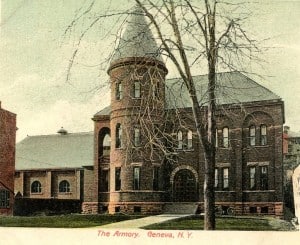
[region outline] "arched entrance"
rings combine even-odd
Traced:
[[[174,177],[173,188],[173,201],[176,202],[192,202],[197,201],[197,189],[196,180],[194,175],[193,172],[187,169],[181,169],[176,173]]]

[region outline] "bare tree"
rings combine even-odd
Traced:
[[[192,102],[192,113],[199,142],[199,153],[204,149],[205,167],[204,196],[205,230],[215,230],[214,172],[216,160],[216,112],[219,107],[216,102],[216,92],[217,79],[216,74],[219,68],[227,70],[243,70],[243,59],[259,59],[256,55],[258,51],[255,40],[250,39],[242,28],[241,23],[247,18],[241,14],[237,16],[227,15],[223,12],[226,8],[232,9],[239,8],[240,4],[210,0],[197,1],[187,0],[164,0],[160,1],[150,0],[135,0],[136,4],[142,9],[156,32],[162,53],[174,64],[187,91]],[[146,155],[151,158],[158,152],[153,150],[153,146],[158,147],[164,156],[171,157],[167,160],[172,160],[168,146],[173,145],[172,137],[162,128],[155,127],[156,122],[151,119],[147,120],[148,115],[153,115],[153,111],[139,112],[137,119],[141,127],[146,140],[146,147],[150,153]],[[206,65],[208,77],[207,92],[207,99],[205,103],[205,111],[203,98],[199,98],[193,74],[193,67],[198,64],[203,65],[203,61]],[[87,31],[93,27],[101,18],[106,18],[113,15],[120,15],[125,13],[116,12],[99,15],[87,28],[78,39],[78,48]],[[76,49],[70,61],[67,78],[69,82],[71,71],[78,49]],[[142,103],[153,103],[149,98],[145,98]],[[149,104],[146,108],[153,110],[154,106]],[[180,110],[174,113],[180,119]],[[74,24],[73,21],[67,30],[71,29]],[[127,150],[133,149],[129,144]],[[91,10],[92,4],[87,11]]]
[[[188,91],[192,104],[193,118],[196,128],[198,137],[203,146],[205,159],[204,203],[205,220],[204,229],[209,230],[215,229],[215,207],[214,184],[214,173],[216,158],[216,101],[216,75],[217,69],[220,64],[232,70],[237,68],[243,57],[251,58],[252,50],[257,51],[254,40],[249,39],[245,32],[240,25],[241,17],[236,18],[228,16],[223,16],[218,10],[219,1],[213,0],[205,0],[200,4],[196,4],[189,0],[176,1],[170,0],[164,0],[161,4],[148,0],[143,1],[135,0],[138,5],[142,8],[145,14],[154,26],[160,41],[162,50],[171,60],[174,64],[182,80]],[[184,41],[186,35],[194,40],[197,45],[192,51],[197,54],[196,60],[204,58],[207,63],[208,82],[207,86],[208,102],[206,111],[201,110],[202,105],[199,102],[203,99],[198,97],[191,69],[195,61],[191,61],[188,55],[189,44]],[[171,35],[164,35],[163,27],[158,20],[167,24],[172,31]],[[237,8],[238,4],[223,3]],[[221,27],[217,33],[216,29],[217,27]]]

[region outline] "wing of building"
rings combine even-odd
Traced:
[[[55,213],[62,212],[80,212],[81,208],[81,202],[84,197],[83,188],[84,174],[84,170],[93,167],[93,132],[81,133],[69,133],[62,128],[57,134],[49,135],[28,136],[16,145],[16,161],[15,184],[16,201],[15,214],[31,214],[37,212],[51,212]]]

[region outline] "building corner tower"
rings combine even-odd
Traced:
[[[163,159],[159,149],[159,126],[164,122],[165,88],[165,78],[167,70],[159,53],[159,49],[143,13],[141,9],[136,8],[130,15],[127,21],[127,25],[113,56],[108,71],[111,83],[111,112],[110,117],[111,139],[110,166],[110,193],[108,209],[109,213],[123,212],[130,213],[157,213],[161,212],[164,193],[161,189],[160,183],[161,173],[161,167]]]

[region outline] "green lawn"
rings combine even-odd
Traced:
[[[257,217],[251,218],[243,217],[237,218],[239,217],[220,217],[216,219],[216,230],[230,230],[235,231],[239,230],[244,231],[267,231],[286,230],[286,227],[281,228],[281,226],[274,226],[270,224],[269,219],[273,219],[273,222],[285,222],[283,221],[276,221],[276,219],[271,218],[261,218]],[[143,227],[143,229],[152,230],[202,230],[204,223],[203,217],[195,216],[184,218],[158,224],[154,224],[149,226]]]
[[[131,219],[139,218],[146,216],[141,216],[133,215],[135,216],[123,215],[87,215],[74,214],[70,215],[50,216],[32,216],[28,217],[20,216],[14,216],[10,217],[4,216],[0,216],[0,227],[39,227],[60,228],[78,228],[91,227],[103,225],[110,223]]]

